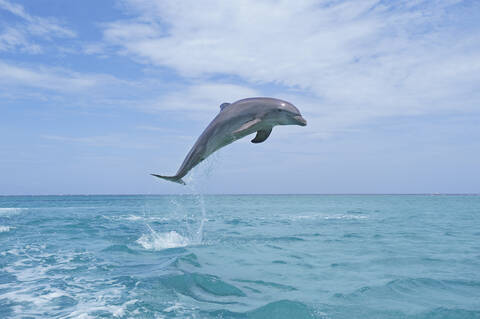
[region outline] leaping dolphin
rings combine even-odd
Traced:
[[[181,184],[186,185],[182,179],[189,171],[217,150],[239,139],[256,132],[256,137],[250,141],[253,143],[260,143],[265,141],[269,136],[274,126],[279,125],[295,125],[306,126],[306,121],[301,115],[299,111],[293,104],[279,99],[264,97],[257,97],[244,99],[231,103],[224,103],[220,105],[220,112],[202,133],[184,160],[176,175],[172,176],[165,176],[154,174],[151,175]]]

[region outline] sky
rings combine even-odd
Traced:
[[[195,192],[220,193],[480,193],[480,1],[441,0],[381,1],[376,0],[216,1],[87,0],[79,1],[51,0],[20,1],[0,0],[0,194],[169,194]],[[219,104],[253,96],[269,96],[287,100],[298,107],[308,122],[307,127],[291,126],[275,127],[268,141],[253,145],[248,137],[219,150],[186,177],[187,187],[152,177],[150,173],[173,175],[198,136],[219,111]]]

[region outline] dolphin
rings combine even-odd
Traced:
[[[248,135],[256,132],[256,137],[250,141],[253,143],[262,143],[268,138],[272,131],[272,128],[277,125],[295,125],[306,126],[307,122],[302,116],[297,108],[292,104],[286,101],[274,98],[264,97],[256,97],[239,100],[233,103],[222,103],[220,106],[220,111],[199,137],[187,155],[175,176],[167,176],[150,174],[159,178],[185,185],[185,183],[182,179],[189,171],[217,150],[231,143]]]

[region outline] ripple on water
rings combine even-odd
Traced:
[[[43,205],[12,199],[1,203],[0,220],[0,318],[30,317],[35,318],[242,318],[401,319],[480,318],[478,295],[480,288],[478,269],[480,258],[476,241],[479,237],[478,222],[478,197],[476,206],[462,198],[455,201],[455,206],[448,204],[433,207],[423,200],[416,206],[400,204],[406,199],[417,202],[418,198],[396,197],[383,210],[382,201],[391,201],[386,197],[380,201],[366,197],[281,197],[281,204],[276,207],[279,197],[206,197],[208,221],[205,244],[202,244],[198,201],[179,196],[175,198],[179,208],[173,208],[164,197],[103,197],[72,197],[32,199],[44,203],[46,207],[14,208]],[[81,200],[92,207],[64,207]],[[447,238],[445,232],[454,235]]]
[[[407,311],[380,309],[376,309],[368,307],[353,305],[332,305],[322,304],[316,306],[313,312],[314,318],[323,319],[396,319],[480,319],[480,311],[476,310],[471,310],[454,307],[450,308],[442,307],[435,308],[413,314],[408,314]],[[233,317],[224,317],[227,318],[235,318]],[[245,316],[245,318],[251,318],[246,316]]]
[[[140,253],[130,248],[126,245],[121,245],[117,244],[115,245],[111,245],[101,251],[103,252],[122,253],[124,253],[136,255]]]
[[[179,268],[184,265],[186,264],[190,266],[193,266],[197,268],[200,268],[201,266],[196,255],[192,253],[185,255],[180,257],[176,259],[174,263],[173,263],[175,267]]]
[[[381,300],[395,300],[395,303],[399,309],[414,309],[416,305],[419,310],[424,309],[426,304],[440,304],[447,306],[462,308],[463,307],[475,307],[475,303],[469,297],[476,293],[480,286],[480,282],[476,281],[462,280],[440,280],[429,278],[407,278],[393,280],[381,286],[365,286],[348,294],[336,293],[334,297],[345,301],[351,304],[362,304],[377,303]]]
[[[247,283],[266,287],[270,287],[282,290],[288,291],[292,291],[297,290],[296,288],[291,286],[277,283],[260,280],[252,280],[238,279],[234,279],[234,281],[243,283]]]
[[[223,309],[204,313],[215,318],[237,318],[260,319],[266,318],[285,319],[311,319],[318,318],[315,314],[315,312],[306,305],[298,301],[284,300],[272,302],[261,307],[245,312],[234,312]]]

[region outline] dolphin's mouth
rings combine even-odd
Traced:
[[[293,117],[297,122],[297,124],[301,126],[305,126],[307,125],[307,121],[300,115],[298,115]]]

